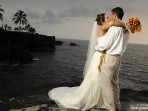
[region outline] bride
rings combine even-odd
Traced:
[[[67,109],[75,109],[83,111],[94,107],[99,108],[104,108],[110,111],[115,111],[115,107],[114,104],[112,106],[108,101],[104,101],[106,98],[111,99],[111,100],[113,104],[114,102],[115,101],[111,98],[114,98],[112,94],[108,95],[103,94],[105,93],[103,92],[108,91],[111,89],[111,85],[110,84],[108,85],[104,83],[108,81],[107,80],[106,77],[100,73],[100,71],[98,67],[100,64],[100,58],[102,55],[102,53],[97,51],[95,51],[97,43],[97,41],[101,41],[104,37],[108,29],[112,26],[120,26],[125,27],[125,24],[122,22],[118,21],[114,21],[110,20],[109,16],[105,15],[107,14],[101,13],[103,14],[98,14],[92,29],[92,33],[90,38],[88,50],[87,55],[87,59],[83,71],[84,79],[80,85],[80,86],[73,87],[69,87],[63,86],[65,87],[60,87],[54,88],[48,92],[49,97],[50,99],[55,101],[58,105]],[[99,30],[98,27],[98,26],[100,26]]]

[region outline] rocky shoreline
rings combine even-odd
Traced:
[[[46,90],[42,91],[44,92],[39,92],[35,94],[31,95],[27,96],[29,95],[24,96],[24,95],[20,97],[5,98],[3,101],[1,98],[0,103],[0,110],[3,111],[77,111],[79,110],[65,109],[56,105],[54,101],[50,100],[48,96],[48,91]],[[132,107],[136,107],[136,105],[140,105],[140,103],[143,107],[148,108],[148,100],[148,94],[147,96],[148,91],[137,91],[129,89],[121,89],[121,94],[120,98],[121,102],[121,111],[138,111],[140,110],[131,109]],[[96,108],[93,108],[87,111],[106,111],[104,110],[100,110]],[[139,106],[138,106],[139,108],[141,107]],[[145,106],[144,105],[147,105],[147,106]]]
[[[10,31],[2,30],[1,28],[0,32],[1,36],[0,37],[0,64],[7,65],[9,65],[19,63],[27,63],[32,61],[33,57],[34,56],[30,53],[33,51],[54,51],[55,49],[55,36],[49,36],[37,34],[33,34],[25,32],[20,32]]]
[[[69,109],[65,109],[56,105],[52,106],[50,106],[47,104],[40,104],[42,105],[37,105],[29,107],[18,109],[12,109],[9,111],[81,111],[79,110]],[[146,111],[148,108],[146,107],[132,107],[128,106],[131,104],[128,102],[121,102],[122,106],[122,109],[119,111],[141,111],[139,110],[144,111]],[[88,110],[86,111],[109,111],[105,109],[92,108]],[[145,102],[141,102],[139,103],[137,104],[148,104]],[[138,103],[136,102],[135,100],[135,103]]]

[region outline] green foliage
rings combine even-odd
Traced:
[[[25,17],[27,17],[26,13],[23,12],[25,11],[19,10],[14,14],[14,16],[12,20],[16,25],[20,25],[19,26],[14,28],[13,30],[15,31],[22,32],[26,32],[34,34],[36,33],[36,29],[31,26],[28,22],[27,18]],[[0,30],[1,29],[9,31],[13,31],[12,30],[11,26],[8,26],[6,23],[4,26],[3,24],[1,28],[0,26]],[[1,4],[0,6],[0,20],[3,21],[3,14],[1,14],[5,11],[1,8]]]
[[[3,21],[3,14],[1,14],[5,11],[1,8],[1,4],[0,6],[0,20]]]
[[[12,29],[10,25],[9,27],[6,23],[3,27],[3,24],[2,27],[3,29],[8,31],[12,31]]]
[[[27,23],[26,15],[27,16],[22,10],[21,10],[17,10],[19,11],[14,14],[14,19],[13,17],[12,22],[13,20],[16,25],[19,24],[19,28],[21,24],[22,25],[26,25]]]

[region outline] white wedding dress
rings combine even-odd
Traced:
[[[83,111],[93,108],[93,107],[98,108],[105,108],[110,111],[115,111],[115,107],[114,105],[110,105],[110,102],[114,102],[115,101],[109,98],[113,98],[112,95],[113,94],[108,95],[105,93],[103,92],[109,91],[111,86],[112,85],[107,83],[110,83],[107,78],[106,75],[102,75],[99,71],[98,66],[99,66],[101,53],[97,51],[95,51],[95,52],[93,55],[90,66],[86,75],[80,86],[72,87],[58,87],[51,90],[50,90],[48,94],[50,99],[55,101],[58,105],[63,107],[67,109],[77,109]],[[103,37],[98,37],[98,41],[99,40],[103,39]],[[103,101],[105,100],[111,100],[109,101]]]

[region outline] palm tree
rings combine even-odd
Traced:
[[[3,27],[5,31],[6,29],[7,31],[8,26],[6,23]]]
[[[3,26],[4,30],[11,31],[12,31],[12,30],[11,26],[9,26],[6,24]]]
[[[27,32],[35,34],[36,32],[35,28],[34,28],[28,23],[25,27],[25,29]]]
[[[13,20],[16,25],[19,24],[19,30],[22,23],[22,25],[25,25],[27,24],[26,14],[21,10],[17,10],[19,11],[14,14],[14,19],[13,17],[12,22]]]
[[[31,33],[35,34],[36,32],[35,28],[31,27],[30,27],[28,31],[30,33]]]
[[[0,4],[0,20],[3,21],[3,14],[1,12],[5,12],[4,11],[1,7],[1,6]]]
[[[12,31],[11,25],[10,27],[9,25],[7,30],[9,31]]]
[[[16,27],[12,30],[17,31],[19,31],[19,29],[20,28]]]
[[[31,27],[32,26],[28,23],[25,27],[25,29],[28,33],[29,31],[29,30]]]

